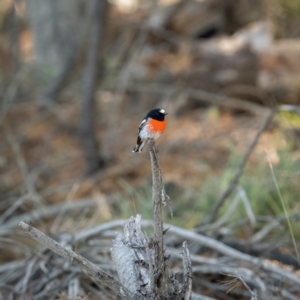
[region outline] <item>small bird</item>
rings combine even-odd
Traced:
[[[165,117],[167,114],[164,109],[156,108],[157,109],[150,110],[141,123],[139,127],[138,132],[137,144],[134,148],[132,152],[141,152],[145,143],[147,139],[152,139],[156,140],[164,131],[166,126],[166,122]]]

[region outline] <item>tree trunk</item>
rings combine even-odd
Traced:
[[[92,1],[78,0],[26,0],[27,8],[28,13],[34,38],[35,55],[35,59],[39,66],[43,67],[55,77],[45,93],[45,102],[46,106],[52,102],[57,96],[59,92],[63,89],[76,61],[78,49],[86,40],[86,63],[84,68],[82,81],[83,85],[82,107],[80,123],[79,126],[84,154],[87,164],[87,173],[90,174],[99,168],[102,164],[103,160],[99,158],[99,148],[96,137],[95,120],[96,116],[95,109],[95,101],[94,97],[96,86],[100,79],[102,64],[99,62],[102,38],[104,34],[104,27],[108,4],[106,0],[96,0]]]
[[[105,18],[107,14],[108,4],[106,0],[93,0],[93,5],[91,19],[91,24],[89,28],[89,34],[86,55],[86,65],[83,74],[83,89],[82,108],[80,126],[80,131],[82,139],[82,143],[87,165],[87,173],[88,175],[96,171],[103,165],[103,161],[98,152],[98,146],[95,129],[96,112],[95,107],[95,92],[97,83],[102,76],[103,72],[103,65],[102,61],[99,61],[104,32]]]
[[[83,0],[26,0],[27,10],[34,39],[35,60],[39,65],[43,64],[53,67],[55,70],[60,68],[60,67],[70,55],[70,52],[79,44],[83,37],[90,14],[91,6],[91,2]]]

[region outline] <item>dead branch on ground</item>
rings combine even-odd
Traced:
[[[279,276],[283,281],[292,284],[300,284],[300,278],[294,273],[284,269],[272,264],[266,260],[260,259],[247,254],[245,254],[226,245],[225,244],[210,237],[205,236],[192,231],[183,229],[167,223],[165,223],[164,226],[169,229],[167,234],[176,235],[182,238],[182,239],[192,241],[200,244],[225,256],[233,259],[239,261],[243,261],[249,264],[255,268],[259,268],[271,274],[275,274]],[[114,229],[122,226],[126,221],[124,220],[115,220],[81,232],[74,236],[75,240],[80,239],[78,240],[88,239],[91,237],[98,235],[105,231]],[[148,220],[142,220],[140,224],[144,227],[151,228],[152,226],[152,221]],[[209,262],[208,258],[204,259]],[[193,260],[196,258],[192,256]]]
[[[170,205],[169,200],[164,190],[161,172],[158,159],[158,151],[153,140],[149,140],[148,144],[151,160],[153,179],[153,206],[154,220],[153,224],[154,230],[154,238],[148,238],[141,230],[141,216],[132,217],[124,226],[124,234],[119,233],[113,242],[112,253],[112,257],[118,273],[121,283],[117,281],[111,276],[100,268],[82,256],[70,250],[72,244],[72,237],[68,236],[63,239],[61,244],[57,242],[30,225],[20,221],[19,226],[29,234],[34,239],[65,259],[71,264],[66,267],[75,266],[86,272],[94,281],[105,284],[119,296],[126,299],[170,299],[179,300],[183,299],[188,300],[192,298],[192,274],[191,259],[186,241],[183,244],[183,250],[182,254],[183,262],[183,284],[180,284],[175,277],[175,275],[167,266],[163,238],[164,233],[163,226],[162,211],[163,203],[166,202]],[[68,282],[69,294],[74,295],[80,284],[76,276]],[[73,241],[79,241],[91,236],[94,232],[89,232],[89,234],[80,234],[74,237]],[[30,264],[34,265],[37,260],[33,260]],[[117,221],[114,225],[121,225]]]
[[[246,151],[237,171],[231,180],[227,188],[222,194],[218,200],[215,203],[211,212],[203,223],[203,225],[205,225],[211,223],[216,217],[220,209],[226,200],[233,192],[236,188],[243,173],[248,160],[253,150],[257,144],[261,135],[266,129],[273,118],[275,112],[274,110],[270,110],[266,116],[260,128]]]
[[[87,199],[81,199],[83,200],[74,202],[54,205],[48,206],[42,206],[35,210],[30,211],[30,212],[19,215],[7,220],[5,223],[1,224],[0,235],[6,235],[14,228],[18,225],[20,221],[28,220],[32,223],[42,220],[51,219],[59,213],[64,213],[70,211],[78,211],[82,210],[86,208],[91,209],[96,207],[95,201]]]
[[[110,288],[119,296],[126,299],[126,297],[132,296],[127,290],[127,289],[118,282],[112,277],[99,268],[98,267],[81,256],[72,251],[67,249],[57,242],[33,227],[23,222],[20,222],[19,226],[28,233],[31,237],[57,254],[69,261],[72,265],[77,266],[81,269],[86,272],[96,281],[100,281]]]

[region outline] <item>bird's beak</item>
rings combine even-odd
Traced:
[[[165,112],[164,116],[165,115],[167,115],[169,114]]]

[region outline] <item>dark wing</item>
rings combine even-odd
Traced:
[[[138,133],[139,134],[146,124],[147,120],[145,117],[142,122],[141,122],[139,126]]]
[[[140,152],[142,151],[144,142],[142,140],[140,136],[140,133],[142,129],[143,129],[146,124],[147,120],[147,118],[144,118],[139,127],[138,132],[137,143],[132,152]]]

